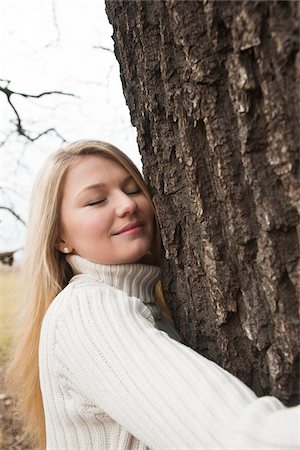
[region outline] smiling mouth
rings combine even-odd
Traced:
[[[143,230],[143,224],[140,222],[132,222],[134,223],[130,223],[120,230],[119,232],[115,233],[115,235],[131,235],[136,234]]]

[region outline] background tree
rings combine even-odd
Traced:
[[[72,6],[67,2],[55,2],[47,0],[38,6],[32,2],[26,5],[16,0],[3,0],[0,4],[0,16],[2,20],[0,30],[0,39],[3,44],[0,49],[0,58],[3,62],[0,74],[0,231],[0,270],[2,262],[18,266],[22,260],[30,191],[37,171],[48,154],[65,143],[79,139],[92,137],[114,142],[126,151],[140,164],[140,159],[137,148],[135,131],[130,124],[128,111],[122,94],[118,64],[113,53],[112,30],[106,15],[104,0],[87,0],[84,5],[80,2]]]
[[[12,135],[15,134],[22,137],[27,141],[33,143],[42,137],[53,132],[62,142],[65,142],[64,138],[60,135],[56,129],[52,127],[40,131],[34,135],[24,127],[23,120],[14,103],[13,98],[18,96],[27,99],[39,99],[45,96],[56,95],[65,95],[75,97],[74,94],[67,93],[59,91],[48,91],[37,94],[30,94],[22,92],[18,92],[10,89],[10,80],[5,80],[0,78],[0,94],[4,94],[8,104],[13,112],[12,129],[8,133],[4,133],[5,135],[2,140],[0,138],[0,150],[7,150],[8,145],[7,144]],[[4,185],[4,177],[1,177],[0,186],[1,197],[0,200],[0,212],[5,211],[12,215],[17,222],[25,226],[25,222],[21,215],[17,213],[15,204],[11,202],[7,202],[11,189]],[[15,253],[19,252],[22,248],[14,246],[13,250],[5,251],[0,251],[0,263],[11,265],[14,263],[14,257]],[[0,224],[3,220],[2,213],[1,215]],[[1,161],[1,165],[4,165],[4,161]]]
[[[299,199],[298,158],[299,80],[296,75],[299,64],[299,3],[291,1],[147,1],[137,0],[133,2],[106,0],[106,11],[114,29],[115,52],[120,64],[124,94],[131,113],[132,124],[137,128],[139,146],[143,160],[145,176],[153,195],[161,225],[165,257],[163,263],[163,284],[178,327],[186,343],[239,377],[260,395],[270,393],[290,405],[298,401],[297,367],[299,363],[298,310],[299,274],[296,269],[299,255],[297,232]]]

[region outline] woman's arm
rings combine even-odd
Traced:
[[[57,368],[64,373],[62,379],[80,394],[104,411],[133,435],[152,449],[239,449],[295,449],[300,447],[299,429],[296,422],[299,417],[299,408],[286,408],[276,399],[271,397],[257,398],[255,394],[235,377],[187,347],[169,338],[166,333],[157,330],[149,319],[149,312],[139,299],[130,297],[118,290],[101,285],[88,287],[78,287],[74,289],[75,295],[70,299],[57,328],[57,345],[55,351],[58,361],[64,361],[64,365]]]

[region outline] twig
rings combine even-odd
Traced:
[[[13,95],[17,95],[26,98],[33,98],[38,99],[44,96],[53,95],[59,95],[70,96],[78,98],[75,94],[59,91],[53,90],[55,91],[46,91],[39,94],[27,94],[22,92],[14,91],[9,88],[10,80],[0,79],[0,82],[5,82],[7,86],[0,86],[0,92],[3,92],[6,96],[9,104],[14,112],[16,119],[16,123],[17,133],[22,136],[26,137],[31,142],[35,141],[44,135],[50,132],[54,132],[63,142],[67,142],[54,128],[50,128],[40,133],[34,137],[31,137],[24,127],[20,116],[16,108],[12,102],[11,97]]]
[[[24,220],[11,208],[6,206],[0,206],[0,209],[7,210],[9,212],[19,221],[25,226],[26,225]]]
[[[110,52],[110,53],[114,53],[115,52],[111,49],[107,47],[95,45],[91,48],[95,49],[99,49]]]

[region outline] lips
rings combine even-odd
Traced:
[[[131,231],[132,229],[132,231],[140,229],[143,225],[142,222],[138,221],[134,222],[131,222],[129,223],[124,227],[116,233],[114,234],[116,235]]]

